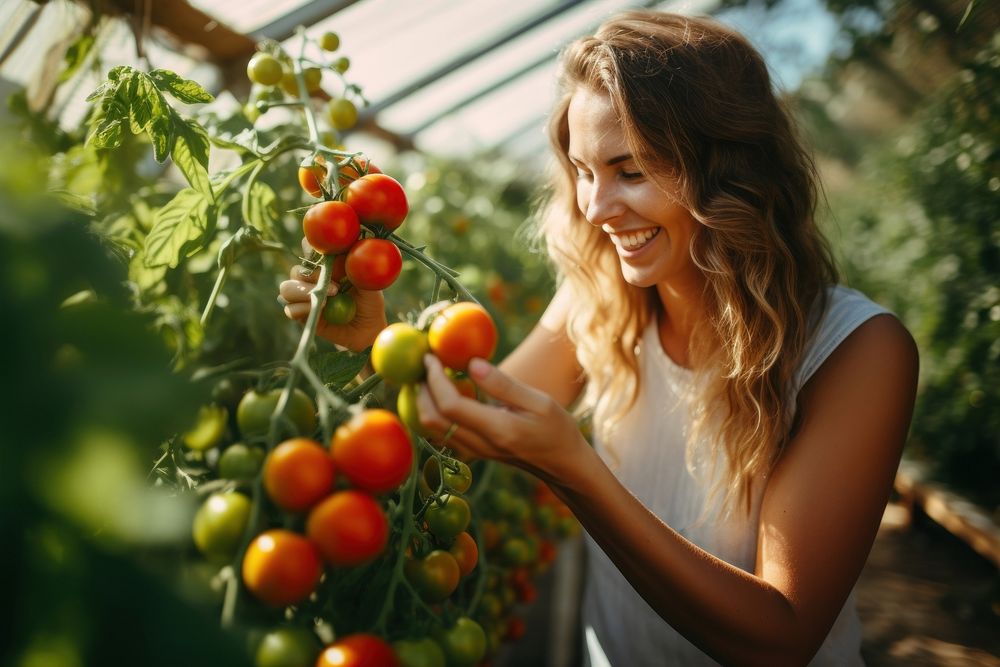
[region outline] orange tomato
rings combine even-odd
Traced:
[[[282,529],[273,529],[261,533],[249,545],[242,563],[242,576],[247,589],[257,598],[269,605],[279,607],[296,603],[307,597],[315,589],[322,573],[322,563],[317,546],[298,533]]]
[[[298,171],[298,178],[300,185],[305,192],[316,198],[323,198],[323,193],[320,183],[324,183],[327,172],[325,164],[325,159],[321,156],[316,156],[311,163],[307,160],[300,164]]]
[[[358,414],[340,426],[336,431],[331,443],[331,450],[335,466],[354,486],[372,493],[385,493],[396,489],[406,480],[410,473],[413,460],[413,446],[405,427],[396,415],[384,409],[369,409]]]
[[[468,576],[475,568],[478,562],[478,547],[475,541],[468,532],[462,532],[456,538],[449,551],[455,558],[459,566],[460,572],[462,576]]]
[[[447,307],[434,318],[428,332],[428,339],[432,351],[441,361],[443,365],[457,371],[466,371],[470,360],[474,357],[479,357],[487,360],[491,359],[496,349],[498,338],[498,333],[491,316],[482,306],[473,302],[459,302]]]
[[[377,500],[362,491],[346,490],[334,493],[317,505],[309,514],[306,530],[308,536],[318,547],[324,559],[330,564],[336,566],[355,566],[371,560],[384,551],[389,535],[389,524]]]
[[[316,441],[305,438],[294,438],[280,443],[269,455],[265,461],[263,473],[263,483],[268,496],[280,507],[289,511],[303,511],[317,503],[332,490],[335,476],[335,463],[325,448]]]

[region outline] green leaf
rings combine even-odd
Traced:
[[[74,43],[69,46],[64,56],[64,60],[65,68],[58,79],[60,83],[67,81],[78,71],[92,50],[96,40],[92,33],[85,33],[78,38]]]
[[[135,71],[131,66],[121,65],[111,69],[108,74],[108,80],[118,82],[124,75],[134,73]]]
[[[344,350],[337,350],[321,339],[317,339],[317,349],[311,357],[310,364],[315,370],[322,381],[327,385],[335,389],[340,390],[360,373],[370,357],[367,353],[356,353]]]
[[[145,267],[152,268],[163,266],[176,267],[183,256],[194,246],[194,250],[200,249],[214,213],[211,200],[202,192],[186,187],[154,215],[154,224],[145,241]]]
[[[279,218],[279,214],[276,204],[277,198],[273,189],[268,185],[259,181],[254,181],[246,195],[248,200],[246,209],[249,223],[254,226],[261,229],[274,229]]]
[[[190,185],[214,202],[214,197],[207,169],[210,146],[205,130],[196,122],[182,119],[173,112],[173,126],[175,137],[175,142],[171,155],[174,162],[184,175]]]
[[[133,80],[128,90],[129,96],[130,120],[133,133],[137,134],[149,130],[150,126],[155,119],[164,116],[165,101],[148,76],[140,73]]]
[[[171,118],[169,114],[163,114],[154,117],[149,126],[148,131],[154,150],[154,157],[159,164],[164,162],[174,149],[176,139]]]
[[[185,79],[170,70],[155,69],[149,73],[149,77],[161,91],[169,93],[180,101],[187,104],[206,103],[213,101],[214,97],[197,82]]]
[[[210,136],[211,143],[218,147],[235,151],[241,154],[251,153],[257,155],[257,134],[255,130],[248,128],[242,131],[238,134],[228,138],[216,135]]]
[[[115,90],[117,83],[113,81],[104,81],[91,93],[86,97],[85,101],[89,103],[93,102],[109,93],[109,91]]]
[[[146,266],[145,259],[145,253],[140,251],[134,254],[129,264],[128,275],[130,281],[136,284],[141,294],[164,286],[163,282],[168,268],[166,265],[154,267]]]
[[[115,148],[121,144],[122,134],[122,121],[119,119],[113,119],[105,117],[93,132],[88,139],[88,143],[98,149]]]

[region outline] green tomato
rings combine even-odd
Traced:
[[[278,84],[282,78],[282,67],[279,61],[271,55],[264,53],[257,53],[249,61],[247,67],[247,73],[248,77],[252,82],[264,85],[270,86]]]
[[[203,554],[214,560],[227,560],[235,556],[246,528],[250,513],[251,503],[248,497],[238,492],[230,491],[211,494],[205,501],[195,514],[192,529],[193,538],[196,546]]]
[[[471,521],[471,511],[469,505],[463,498],[449,494],[441,496],[438,501],[432,502],[425,513],[425,518],[430,532],[441,541],[449,542],[466,529]]]
[[[431,434],[420,422],[419,412],[417,405],[417,399],[420,389],[418,384],[404,384],[400,390],[397,397],[397,413],[404,425],[414,434],[424,438],[429,438]],[[425,477],[421,476],[418,481],[426,485]]]
[[[480,662],[486,653],[487,641],[484,630],[478,623],[467,617],[460,617],[451,628],[446,629],[439,634],[438,640],[445,655],[448,667],[472,667]]]
[[[401,667],[446,667],[445,657],[441,648],[433,639],[426,637],[421,639],[409,640],[400,640],[393,643],[392,647],[399,661]]]
[[[315,634],[303,627],[281,627],[270,631],[261,640],[255,653],[255,667],[313,667],[322,648]]]
[[[326,108],[327,118],[333,128],[337,130],[346,130],[354,127],[358,119],[358,110],[354,103],[345,98],[337,98],[332,100],[328,103]]]
[[[343,74],[349,69],[350,65],[350,59],[342,55],[333,62],[332,67],[339,72]]]
[[[350,293],[344,292],[327,299],[323,312],[324,320],[328,323],[334,325],[345,325],[352,321],[356,315],[357,309],[356,301]]]
[[[338,34],[329,30],[322,35],[319,42],[322,49],[326,51],[336,51],[340,45],[340,39]]]
[[[225,449],[218,460],[218,473],[221,478],[239,481],[249,481],[254,479],[262,467],[265,456],[264,449],[257,447],[251,447],[241,443],[234,443]]]
[[[307,91],[310,93],[315,93],[320,90],[322,79],[322,71],[316,67],[309,67],[303,70],[303,76]]]
[[[531,546],[525,539],[518,537],[512,537],[504,542],[501,553],[505,562],[515,566],[528,564],[532,559],[532,551]]]
[[[410,324],[398,322],[390,325],[383,329],[376,338],[372,348],[371,361],[373,369],[387,382],[398,386],[418,382],[424,377],[425,373],[423,358],[430,350],[426,334]]]
[[[215,405],[206,405],[199,409],[197,421],[193,428],[183,434],[182,441],[188,448],[199,451],[207,450],[219,444],[225,434],[226,427],[228,423],[228,411],[223,407]]]
[[[425,462],[423,469],[423,475],[429,487],[435,490],[440,486],[441,478],[441,471],[443,467],[445,487],[457,493],[464,493],[470,488],[472,481],[472,473],[468,465],[461,461],[454,459],[443,460],[439,465],[439,460],[433,456]]]
[[[241,400],[237,409],[237,425],[244,438],[253,438],[267,435],[270,427],[270,420],[283,390],[278,388],[261,393],[254,390],[248,391]],[[285,413],[295,426],[296,431],[295,435],[312,436],[316,429],[318,423],[315,404],[308,394],[296,387],[291,396]]]

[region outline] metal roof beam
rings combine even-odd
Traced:
[[[310,26],[331,16],[355,4],[360,0],[312,0],[272,22],[254,30],[249,36],[258,41],[265,38],[282,41],[294,35],[297,27],[301,25]]]

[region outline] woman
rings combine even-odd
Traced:
[[[772,90],[765,64],[744,38],[708,19],[634,10],[618,16],[563,51],[562,96],[550,120],[550,134],[560,168],[540,227],[559,276],[559,288],[537,327],[498,368],[476,359],[469,372],[494,403],[490,406],[460,397],[432,356],[419,404],[422,421],[475,453],[524,468],[544,479],[572,509],[588,533],[588,579],[583,608],[587,650],[591,665],[742,664],[860,665],[860,631],[850,595],[874,539],[906,437],[915,393],[918,363],[914,342],[898,320],[858,293],[838,286],[836,269],[814,221],[814,168]],[[307,285],[295,279],[281,285],[292,318],[305,316]],[[566,406],[593,414],[595,448],[588,446]]]

